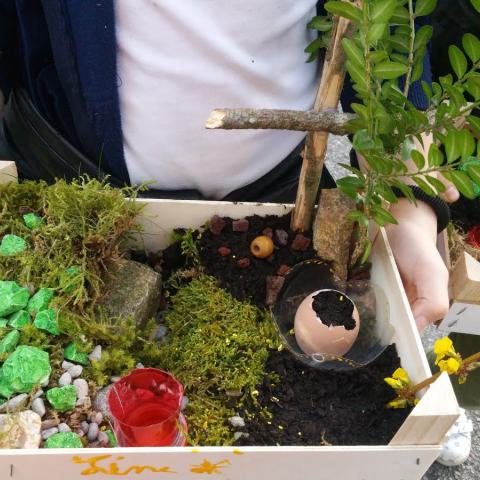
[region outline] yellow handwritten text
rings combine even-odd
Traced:
[[[230,465],[230,460],[223,460],[216,463],[212,463],[205,458],[201,465],[191,465],[190,472],[197,474],[209,474],[207,475],[216,474],[221,474],[223,469]]]

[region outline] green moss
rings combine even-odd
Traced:
[[[160,352],[159,367],[172,372],[183,384],[190,401],[187,411],[190,437],[193,444],[212,445],[224,445],[232,442],[233,433],[228,425],[228,418],[235,413],[231,408],[232,398],[227,392],[238,392],[240,404],[245,398],[254,398],[257,386],[263,381],[266,362],[269,350],[278,347],[277,337],[269,314],[260,310],[251,304],[236,300],[226,291],[218,287],[215,278],[202,276],[179,290],[172,298],[172,304],[165,317],[166,324],[170,331],[167,341]]]

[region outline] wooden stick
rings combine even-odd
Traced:
[[[317,132],[307,134],[306,144],[303,155],[303,161],[294,213],[292,217],[292,229],[296,231],[306,231],[312,226],[313,214],[327,147],[328,132]],[[341,40],[352,33],[352,21],[339,17],[334,23],[332,34],[323,67],[319,88],[314,107],[315,112],[338,107],[345,77],[345,56]]]
[[[205,125],[206,129],[223,129],[227,130],[236,129],[266,129],[300,131],[325,131],[337,135],[344,135],[348,133],[347,126],[348,122],[356,118],[355,114],[336,112],[338,111],[307,111],[268,109],[260,109],[242,108],[232,109],[224,108],[222,109],[216,109],[212,111]]]

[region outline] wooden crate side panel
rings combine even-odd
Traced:
[[[198,449],[195,453],[190,449],[112,449],[90,450],[52,450],[0,452],[0,478],[18,480],[57,480],[106,479],[120,478],[146,480],[157,480],[163,478],[190,480],[205,477],[215,477],[233,480],[290,480],[294,479],[311,480],[386,480],[419,480],[440,452],[438,447],[403,448],[399,447],[355,447],[349,448],[321,447],[317,448],[250,448],[234,452],[230,449]]]
[[[450,288],[452,299],[458,302],[469,303],[480,303],[480,263],[467,253],[465,251],[462,256],[458,259],[451,272],[450,281]]]
[[[5,184],[9,183],[13,181],[16,182],[18,177],[16,166],[14,162],[10,161],[0,161],[0,184]]]

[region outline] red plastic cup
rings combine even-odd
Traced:
[[[146,368],[144,369],[137,369],[114,384],[108,394],[107,401],[113,421],[113,427],[119,446],[123,447],[170,446],[180,446],[185,445],[186,422],[181,412],[181,403],[183,395],[183,386],[171,374],[158,369]]]
[[[476,225],[469,230],[467,234],[467,240],[466,238],[467,243],[471,245],[476,248],[480,248],[480,225]]]

